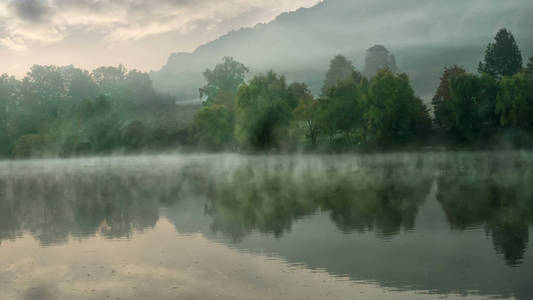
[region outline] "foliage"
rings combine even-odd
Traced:
[[[450,91],[451,98],[447,105],[452,117],[452,123],[449,131],[461,140],[472,141],[483,136],[487,136],[497,123],[495,112],[496,99],[499,88],[498,83],[491,77],[487,75],[480,76],[469,74],[460,74],[451,80]]]
[[[141,149],[144,145],[146,141],[146,137],[147,131],[146,127],[143,122],[136,120],[131,122],[124,128],[122,138],[124,145],[128,150],[133,151]]]
[[[313,147],[317,146],[317,141],[320,130],[320,124],[319,120],[320,116],[320,104],[318,100],[315,100],[305,85],[306,84],[292,84],[289,88],[291,89],[296,99],[300,99],[298,105],[293,112],[293,119],[297,127],[303,131],[305,136],[310,142]]]
[[[287,86],[285,77],[279,76],[272,71],[265,74],[256,75],[249,83],[242,85],[239,91],[237,99],[237,105],[236,134],[237,140],[242,147],[258,150],[263,150],[280,149],[288,146],[288,129],[293,109],[292,102],[288,99],[295,99],[291,91]]]
[[[361,88],[354,78],[351,76],[343,80],[338,82],[327,90],[327,98],[331,100],[328,105],[332,106],[325,113],[329,115],[328,121],[333,128],[334,132],[343,134],[347,142],[352,142],[354,132],[362,126],[362,110],[360,98]]]
[[[233,116],[229,110],[229,109],[222,105],[214,104],[205,107],[195,115],[194,126],[193,128],[194,132],[194,136],[200,145],[208,148],[212,150],[222,150],[233,143]]]
[[[128,72],[124,67],[101,67],[91,73],[71,66],[63,67],[34,65],[22,81],[6,75],[0,76],[0,156],[7,157],[27,158],[31,156],[52,155],[66,156],[105,153],[124,150],[133,151],[157,144],[161,147],[175,146],[177,142],[186,141],[187,137],[179,136],[184,132],[183,127],[175,122],[165,124],[166,139],[153,142],[158,129],[153,122],[145,125],[139,119],[158,119],[167,114],[178,115],[179,110],[173,98],[157,95],[153,88],[148,74],[133,70]]]
[[[207,69],[203,74],[207,84],[203,87],[199,89],[200,94],[200,98],[205,99],[204,104],[223,104],[230,108],[234,101],[224,101],[226,99],[236,95],[239,87],[244,81],[246,74],[250,71],[246,66],[236,61],[231,57],[223,57],[223,64],[218,64],[213,70]]]
[[[489,43],[485,52],[485,56],[484,61],[480,63],[478,69],[479,73],[485,73],[494,77],[511,76],[519,72],[522,67],[522,56],[514,37],[511,32],[506,29],[501,29],[496,35],[493,43]]]
[[[524,74],[516,74],[510,77],[504,77],[501,83],[501,92],[498,96],[497,101],[496,110],[500,117],[501,126],[511,126],[528,131],[533,132],[533,79],[528,77]]]
[[[453,66],[451,67],[445,67],[443,74],[441,78],[440,84],[432,100],[432,104],[434,109],[435,122],[438,127],[445,130],[450,130],[454,122],[452,119],[451,113],[448,108],[448,103],[451,97],[450,92],[450,83],[453,78],[461,74],[465,74],[466,70],[459,66]]]
[[[0,76],[0,156],[22,158],[47,155],[73,156],[128,151],[159,150],[188,146],[217,151],[239,148],[254,151],[291,150],[303,141],[314,148],[325,150],[347,150],[397,146],[422,141],[431,135],[433,121],[438,131],[436,137],[451,137],[457,142],[475,144],[511,136],[515,145],[526,146],[533,143],[533,58],[521,73],[521,53],[511,33],[503,28],[487,49],[484,62],[480,64],[481,75],[468,74],[462,67],[454,66],[445,68],[438,88],[432,100],[434,119],[420,97],[415,96],[407,74],[395,74],[395,68],[381,70],[370,79],[355,70],[352,62],[339,54],[332,60],[325,77],[321,98],[315,98],[305,83],[287,83],[285,77],[272,71],[257,75],[245,83],[248,67],[226,56],[221,63],[203,73],[207,83],[199,91],[204,105],[177,105],[174,98],[156,94],[149,75],[136,70],[128,70],[123,66],[98,68],[91,72],[70,66],[34,66],[21,81],[7,75]],[[370,49],[373,54],[368,61],[376,64],[386,62],[393,67],[395,58],[383,47],[377,46]]]
[[[404,142],[415,135],[415,129],[419,126],[419,122],[423,120],[421,112],[425,109],[420,99],[415,96],[406,74],[395,74],[387,70],[382,70],[370,81],[366,98],[364,119],[366,123],[366,136],[367,142],[374,143],[381,145],[388,145],[392,143]]]

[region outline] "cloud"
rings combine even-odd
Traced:
[[[99,33],[101,39],[113,44],[142,39],[152,36],[172,32],[179,34],[185,34],[193,30],[204,31],[212,30],[219,24],[239,24],[243,26],[251,26],[248,13],[258,11],[256,22],[267,21],[286,9],[295,9],[303,5],[310,6],[319,0],[257,0],[253,1],[241,0],[229,0],[225,1],[213,0],[91,0],[10,0],[6,2],[0,2],[0,43],[14,51],[26,51],[31,50],[32,44],[51,44],[62,40],[74,32],[76,28],[83,26],[85,30]],[[237,20],[242,16],[247,16],[240,24]],[[200,28],[198,24],[208,24]],[[235,28],[222,28],[227,31]]]
[[[48,6],[46,1],[42,0],[17,0],[9,2],[9,8],[15,16],[24,21],[34,23],[39,23],[47,21],[51,16],[53,12],[49,6]]]

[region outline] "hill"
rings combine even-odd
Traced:
[[[435,1],[421,0],[324,0],[315,6],[280,15],[272,22],[230,32],[216,40],[201,46],[192,53],[172,53],[163,69],[150,73],[155,87],[158,91],[174,95],[183,100],[198,98],[198,88],[204,83],[202,73],[207,67],[212,67],[225,56],[231,56],[251,68],[251,75],[271,69],[284,74],[289,81],[302,81],[308,84],[314,93],[319,93],[329,62],[335,55],[342,54],[353,61],[358,70],[364,70],[365,50],[377,44],[383,45],[395,55],[399,71],[408,73],[417,94],[428,100],[434,92],[444,66],[463,65],[468,71],[475,71],[486,46],[499,28],[506,27],[513,32],[525,57],[533,54],[532,18],[533,8],[529,0],[439,0]]]

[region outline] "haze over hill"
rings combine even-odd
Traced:
[[[246,28],[231,32],[214,41],[201,46],[192,53],[171,53],[166,65],[159,71],[150,73],[155,87],[158,91],[175,95],[181,100],[198,98],[198,88],[204,83],[202,72],[218,63],[223,56],[230,56],[250,67],[252,75],[272,69],[286,75],[289,81],[302,81],[308,84],[313,92],[318,95],[330,60],[337,54],[342,54],[352,60],[358,70],[363,71],[365,50],[377,44],[383,45],[395,55],[399,71],[409,74],[416,93],[427,100],[434,93],[444,66],[460,64],[470,71],[475,71],[486,47],[498,29],[505,27],[513,32],[524,56],[533,54],[532,18],[533,6],[529,0],[458,0],[436,1],[410,0],[401,1],[393,0],[326,0],[313,7],[282,14],[269,24],[259,24],[252,28]]]

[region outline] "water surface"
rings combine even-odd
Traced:
[[[529,247],[533,222],[533,154],[526,152],[426,153],[367,155],[244,156],[238,155],[192,155],[94,158],[89,159],[0,162],[0,299],[210,299],[359,299],[506,298],[533,299],[533,254]]]

